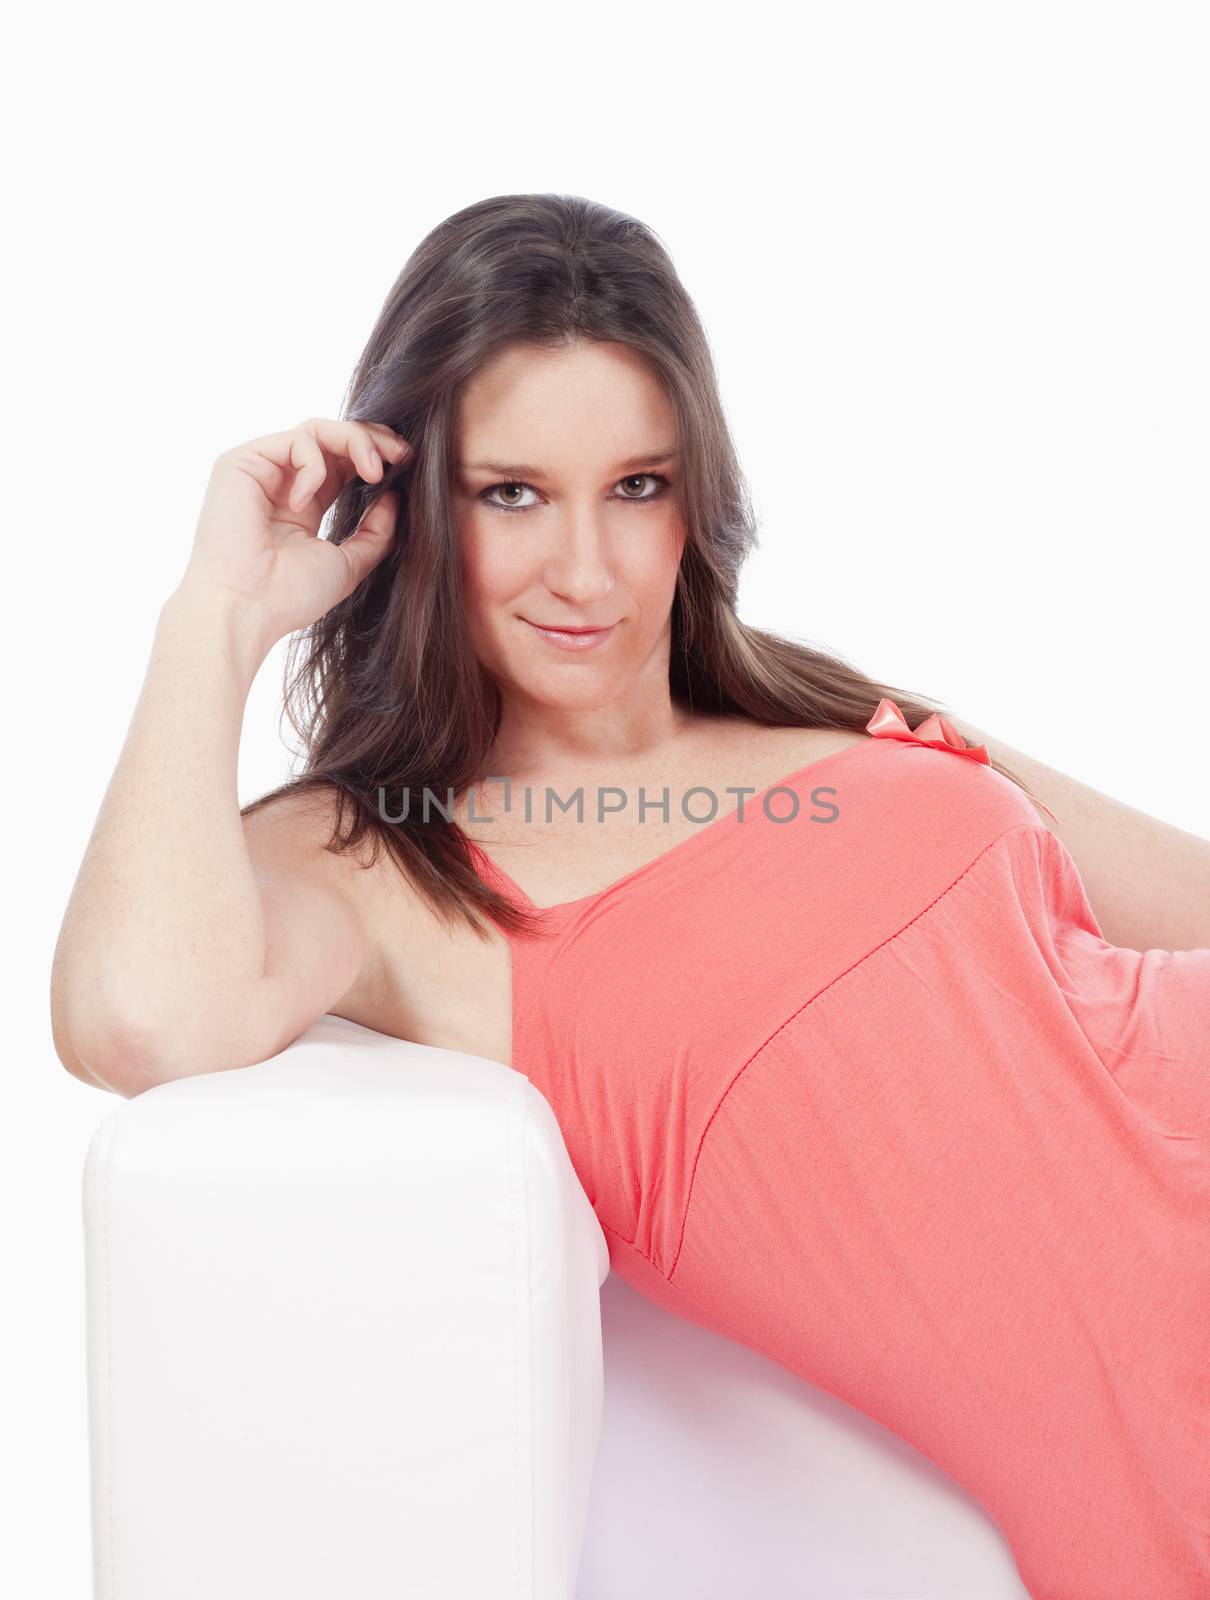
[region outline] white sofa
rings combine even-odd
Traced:
[[[656,1308],[610,1272],[606,1239],[577,1179],[549,1104],[521,1073],[479,1057],[410,1044],[326,1015],[269,1062],[159,1086],[107,1110],[88,1148],[83,1189],[95,1600],[748,1600],[989,1600],[1027,1596],[998,1527],[946,1474],[884,1428],[763,1357]]]

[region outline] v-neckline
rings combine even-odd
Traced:
[[[601,889],[573,899],[541,907],[458,825],[467,844],[481,863],[526,910],[548,919],[583,909],[613,893],[672,859],[701,846],[719,831],[739,824],[739,806],[725,814],[701,825],[696,831],[650,860],[632,869]],[[871,734],[863,734],[849,744],[814,760],[776,780],[761,791],[744,799],[743,808],[760,806],[775,789],[796,787],[808,776],[832,765],[871,745],[886,747],[891,741]]]

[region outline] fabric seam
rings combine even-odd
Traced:
[[[1008,826],[987,843],[950,883],[903,925],[830,979],[780,1023],[735,1073],[724,1089],[707,1119],[695,1152],[686,1201],[682,1210],[676,1253],[667,1274],[651,1262],[652,1267],[671,1285],[682,1253],[700,1160],[713,1123],[735,1086],[779,1034],[843,978],[858,968],[905,932],[943,900],[988,853],[1010,834],[1024,830],[1036,834],[1049,832],[1043,823],[1026,820]]]
[[[692,1306],[718,1326],[726,1328],[734,1341],[746,1345],[758,1353],[777,1363],[798,1377],[802,1376],[762,1341],[752,1339],[751,1335],[721,1316],[716,1309],[708,1307],[705,1303],[678,1285],[674,1285],[644,1252],[606,1223],[601,1223],[603,1229],[634,1250],[675,1292],[680,1299]]]

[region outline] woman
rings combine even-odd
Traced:
[[[328,1011],[387,1033],[513,1064],[549,1098],[621,1275],[665,1307],[761,1351],[900,1433],[980,1499],[1005,1532],[1024,1582],[1039,1600],[1194,1600],[1210,1582],[1210,845],[1105,798],[832,657],[745,626],[735,614],[738,571],[755,538],[704,335],[664,250],[637,221],[575,197],[494,197],[452,216],[421,243],[394,287],[356,370],[344,419],[318,419],[233,449],[215,464],[185,575],[162,609],[145,686],[64,920],[53,977],[55,1042],[67,1067],[127,1095],[174,1077],[263,1061]],[[239,811],[234,787],[241,714],[256,667],[286,634],[296,634],[288,704],[307,757],[300,777]],[[1180,873],[1201,892],[1169,894]],[[1033,800],[1004,758],[1028,771]]]

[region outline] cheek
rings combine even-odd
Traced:
[[[507,541],[492,536],[493,530],[484,524],[484,518],[470,514],[459,520],[459,553],[464,594],[470,604],[488,605],[501,598],[505,598],[517,577],[517,560]]]
[[[626,542],[627,569],[632,586],[636,591],[651,594],[663,594],[674,588],[685,543],[685,533],[682,523],[670,516],[657,527],[648,526],[637,531],[640,536]]]

